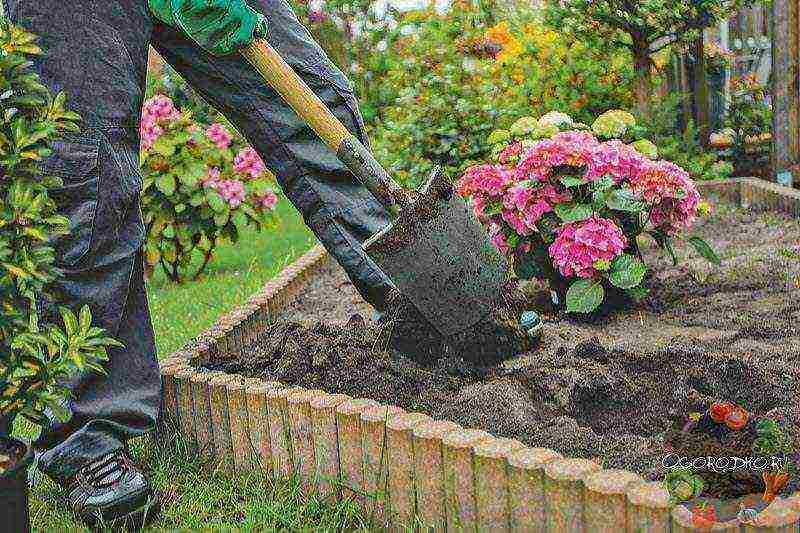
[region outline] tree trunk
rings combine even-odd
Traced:
[[[691,91],[689,80],[689,75],[687,65],[687,54],[685,50],[682,50],[679,57],[680,73],[680,88],[682,95],[682,107],[683,126],[685,131],[689,124],[692,118]]]
[[[694,43],[694,49],[695,63],[694,72],[696,112],[696,122],[698,130],[699,140],[702,147],[707,147],[709,139],[709,96],[705,57],[704,50],[704,36],[702,31]]]
[[[650,116],[650,100],[652,88],[652,61],[647,51],[647,44],[642,45],[635,45],[634,58],[635,73],[636,77],[635,84],[635,90],[637,110],[641,116],[646,118]]]
[[[800,179],[798,175],[792,176],[792,166],[796,172],[800,171],[795,165],[800,165],[800,66],[798,59],[800,44],[800,16],[797,0],[773,0],[772,8],[773,40],[772,52],[773,56],[773,81],[772,90],[773,102],[772,163],[775,179],[782,184],[790,186],[794,180]]]

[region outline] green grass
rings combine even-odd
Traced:
[[[367,529],[357,511],[351,504],[321,501],[315,498],[304,499],[295,482],[273,483],[259,474],[240,476],[232,479],[198,462],[194,453],[177,442],[154,446],[148,437],[132,442],[134,460],[146,470],[163,497],[164,505],[162,518],[151,526],[152,531],[198,530],[211,531],[265,531],[281,529],[295,531],[325,531]],[[314,244],[313,236],[290,205],[284,201],[278,208],[281,225],[277,229],[245,235],[238,244],[221,246],[206,275],[199,281],[182,285],[171,284],[160,271],[149,281],[148,288],[159,357],[164,358],[213,323],[219,315],[243,302],[284,267]],[[40,475],[32,493],[31,512],[34,531],[44,532],[83,531],[69,510],[58,487]],[[21,427],[20,432],[29,438],[33,436],[33,429]]]

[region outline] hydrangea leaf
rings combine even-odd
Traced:
[[[587,219],[591,217],[593,213],[592,207],[589,205],[568,203],[570,204],[557,204],[554,209],[559,218],[565,223],[579,222]]]
[[[631,289],[641,284],[647,269],[643,262],[637,258],[629,254],[620,254],[612,263],[611,270],[608,277],[609,281],[616,287],[623,289]]]
[[[688,239],[688,241],[702,257],[717,266],[721,266],[721,260],[711,247],[701,238],[697,236],[693,236]]]
[[[569,288],[566,295],[567,311],[575,313],[590,313],[600,306],[605,296],[605,291],[600,282],[592,279],[582,279],[573,283]]]

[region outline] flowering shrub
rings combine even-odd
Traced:
[[[494,131],[494,162],[470,167],[458,183],[458,194],[470,200],[476,217],[487,226],[495,246],[512,259],[516,273],[521,278],[541,277],[549,280],[557,303],[572,312],[589,313],[603,302],[607,289],[638,299],[647,293],[643,285],[647,270],[637,246],[638,235],[648,234],[677,261],[670,241],[687,235],[698,215],[708,210],[688,173],[674,163],[656,159],[656,147],[644,138],[629,144],[612,136],[626,134],[638,128],[631,114],[616,110],[602,114],[590,127],[573,121],[567,115],[550,113],[537,120],[532,117],[521,118],[507,131]],[[716,264],[719,260],[707,244],[698,237],[687,237],[688,242],[703,256]]]
[[[485,140],[496,125],[507,126],[532,107],[555,109],[587,120],[602,109],[629,105],[632,101],[630,82],[632,69],[596,42],[578,42],[573,36],[545,26],[533,17],[529,6],[519,8],[519,16],[503,14],[508,10],[486,8],[486,2],[457,1],[446,13],[438,13],[433,9],[408,13],[398,17],[398,30],[392,34],[385,52],[373,52],[374,76],[366,100],[369,107],[381,110],[372,123],[371,137],[376,155],[403,184],[418,185],[435,165],[441,165],[455,179],[468,167],[487,159],[490,154]]]
[[[92,326],[92,318],[88,308],[84,307],[77,318],[70,310],[61,309],[61,324],[44,324],[37,311],[36,299],[56,300],[50,285],[61,274],[56,266],[56,255],[50,241],[52,237],[69,233],[69,221],[59,214],[50,194],[52,189],[63,186],[60,179],[43,171],[41,162],[52,154],[52,142],[65,133],[78,131],[79,116],[65,109],[65,94],[53,97],[30,67],[30,57],[42,53],[34,36],[0,17],[0,180],[0,438],[7,436],[10,424],[19,414],[38,425],[47,421],[44,414],[47,409],[62,421],[69,417],[62,403],[68,392],[63,383],[75,373],[89,369],[102,370],[100,364],[107,359],[107,348],[119,344],[106,337],[102,329]],[[0,474],[5,467],[0,460]]]
[[[188,278],[195,279],[202,274],[213,256],[216,245],[223,239],[237,240],[241,231],[250,224],[260,229],[273,221],[272,212],[278,200],[274,187],[274,179],[258,155],[225,125],[219,122],[206,127],[194,122],[191,112],[178,110],[168,96],[157,94],[145,102],[141,122],[142,166],[145,173],[143,203],[144,216],[147,228],[146,260],[151,269],[160,264],[171,280],[181,282]]]

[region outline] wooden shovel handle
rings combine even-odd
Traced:
[[[390,177],[358,139],[354,137],[340,121],[266,40],[256,40],[240,53],[255,67],[268,83],[319,136],[336,153],[339,158],[368,189],[377,200],[394,215],[408,203],[405,193]]]

